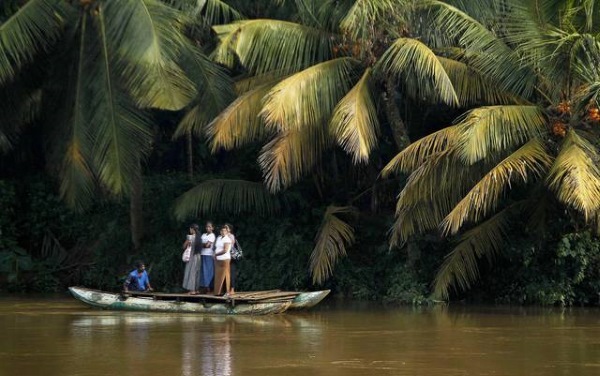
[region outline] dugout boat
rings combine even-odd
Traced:
[[[223,315],[261,315],[281,313],[288,310],[295,310],[311,308],[320,302],[329,294],[330,290],[310,292],[295,292],[275,290],[250,292],[239,292],[226,297],[200,294],[196,295],[163,293],[155,292],[139,292],[113,293],[81,287],[70,287],[69,290],[75,298],[89,305],[109,310],[142,311],[151,312],[189,313]]]

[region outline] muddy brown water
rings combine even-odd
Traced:
[[[112,312],[93,309],[67,297],[43,299],[3,297],[0,302],[0,376],[26,376],[30,375],[59,376],[125,375],[134,376],[287,375],[430,375],[600,375],[600,308],[525,308],[450,306],[427,308],[398,307],[390,308],[342,304],[329,300],[313,311],[261,317],[201,317],[188,314],[159,314]]]

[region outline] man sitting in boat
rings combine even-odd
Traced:
[[[153,288],[151,287],[148,275],[145,269],[145,264],[142,262],[138,262],[136,265],[136,269],[131,272],[128,276],[124,284],[123,288],[124,292],[133,291],[153,291]]]

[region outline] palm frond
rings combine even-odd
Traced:
[[[213,27],[221,42],[213,54],[216,61],[231,67],[237,57],[242,65],[254,74],[260,74],[272,71],[283,71],[290,73],[303,69],[313,64],[327,60],[331,57],[332,35],[321,30],[285,21],[258,19],[257,20],[241,21],[235,23]]]
[[[242,14],[230,5],[221,0],[161,0],[164,2],[181,11],[187,16],[192,18],[198,24],[208,25],[210,26],[218,24],[228,23],[234,21],[239,20],[244,18]]]
[[[353,67],[357,64],[356,60],[346,57],[331,60],[312,66],[285,79],[271,89],[265,98],[261,115],[267,125],[273,129],[286,130],[296,130],[306,127],[317,126],[328,121],[337,103],[346,93],[353,83],[354,76]]]
[[[427,159],[410,175],[406,184],[399,195],[396,208],[396,221],[392,231],[392,245],[401,244],[411,236],[418,233],[423,233],[438,227],[443,218],[447,215],[462,198],[467,191],[484,175],[485,165],[481,163],[467,167],[457,155],[455,150],[450,148],[433,155]]]
[[[39,117],[41,110],[41,106],[43,94],[42,89],[29,87],[20,80],[16,79],[2,86],[2,90],[0,90],[0,153],[6,153],[14,148],[24,127],[30,124]]]
[[[479,104],[506,104],[515,102],[513,97],[501,91],[491,82],[487,80],[475,70],[465,63],[454,59],[437,56],[438,59],[451,81],[458,98],[460,104],[464,106]]]
[[[506,105],[498,106],[480,107],[469,112],[461,122],[456,126],[460,128],[461,134],[458,142],[459,154],[466,163],[471,164],[497,152],[517,146],[532,138],[540,136],[545,132],[546,119],[539,107],[530,105]]]
[[[421,165],[431,156],[437,154],[446,149],[452,144],[456,142],[460,134],[456,126],[450,126],[433,133],[418,140],[412,143],[395,156],[382,170],[381,175],[386,178],[393,174],[405,173],[409,173],[413,171]]]
[[[114,66],[111,61],[106,31],[106,21],[104,17],[104,13],[100,11],[98,17],[94,19],[99,43],[99,55],[89,57],[93,64],[91,76],[95,78],[87,89],[91,92],[91,98],[89,104],[89,110],[92,115],[89,120],[90,125],[93,129],[94,147],[93,153],[94,159],[93,164],[99,180],[114,194],[118,195],[129,192],[133,182],[139,175],[139,163],[148,151],[152,140],[151,123],[146,114],[133,106],[125,95],[119,89],[118,81],[120,78],[114,70]]]
[[[526,98],[530,96],[533,90],[537,75],[525,65],[521,64],[519,55],[484,25],[461,10],[445,2],[436,0],[425,0],[419,3],[420,7],[428,10],[431,17],[430,21],[440,30],[445,30],[444,38],[447,44],[460,46],[471,52],[468,57],[470,64],[485,77],[497,83],[501,90],[518,94]]]
[[[347,223],[338,217],[340,215],[353,215],[357,212],[355,208],[346,206],[345,207],[329,206],[324,215],[316,239],[316,243],[310,258],[310,268],[314,284],[321,284],[332,275],[334,266],[340,257],[344,257],[347,253],[346,249],[354,243],[354,229]]]
[[[451,211],[453,202],[450,202],[447,198],[440,195],[429,201],[420,201],[412,203],[409,205],[405,202],[398,202],[396,209],[395,220],[390,232],[390,247],[400,247],[406,243],[412,236],[426,233],[437,228],[442,220]]]
[[[90,15],[82,14],[79,33],[79,47],[76,61],[74,65],[75,77],[71,78],[67,103],[72,103],[72,108],[68,109],[68,120],[61,123],[66,129],[61,130],[61,134],[68,135],[63,154],[61,169],[60,192],[61,197],[69,207],[81,210],[87,207],[91,203],[94,196],[96,185],[96,178],[91,164],[94,140],[90,125],[91,115],[89,111],[87,92],[86,87],[90,86],[89,80],[92,79],[89,69],[90,67],[86,57],[90,44],[89,40],[92,36],[88,27]]]
[[[47,49],[55,43],[61,34],[65,21],[68,16],[67,6],[63,0],[29,0],[22,5],[13,15],[0,25],[0,84],[12,79],[19,70],[25,63],[30,62],[37,53]]]
[[[250,213],[258,215],[272,215],[278,213],[280,209],[280,203],[279,198],[270,194],[262,183],[242,180],[224,179],[214,179],[203,182],[186,192],[178,198],[175,204],[174,211],[176,218],[183,220],[191,217],[196,218],[204,215],[218,213],[229,213],[233,214],[246,213]]]
[[[169,110],[180,110],[191,102],[196,95],[196,87],[179,64],[179,58],[188,43],[183,33],[182,15],[176,10],[156,0],[133,0],[124,2],[107,2],[100,5],[107,36],[106,44],[112,58],[117,62],[123,86],[127,88],[138,106],[144,108],[148,107]]]
[[[373,33],[376,25],[380,24],[384,20],[393,18],[395,20],[401,19],[403,15],[407,13],[405,9],[409,6],[406,1],[382,0],[356,0],[341,21],[340,26],[341,30],[348,34],[352,38],[356,40],[364,40],[374,37]]]
[[[495,210],[499,201],[506,189],[510,189],[512,183],[524,183],[538,178],[548,169],[552,162],[552,158],[547,153],[541,140],[537,139],[532,139],[491,169],[469,192],[452,210],[444,219],[440,225],[444,235],[455,235],[467,221],[477,222]]]
[[[324,129],[314,127],[308,129],[283,131],[278,133],[275,138],[265,145],[262,149],[259,158],[259,163],[263,173],[265,183],[271,192],[275,192],[288,187],[296,182],[313,168],[321,158],[323,152],[331,143],[328,132]]]
[[[246,77],[237,77],[234,84],[235,92],[239,95],[243,94],[248,91],[252,90],[259,86],[262,86],[267,84],[271,84],[273,85],[286,78],[290,76],[281,71],[273,71],[264,74]]]
[[[369,67],[365,72],[359,81],[337,105],[334,110],[331,120],[331,132],[333,137],[344,150],[353,156],[354,162],[367,162],[371,152],[377,143],[377,137],[379,133],[379,123],[377,117],[377,110],[372,97],[370,85],[371,71]]]
[[[457,95],[450,79],[436,55],[423,43],[415,39],[407,38],[398,38],[385,52],[374,69],[379,70],[385,75],[393,76],[402,81],[408,95],[414,99],[427,99],[435,102],[440,101],[452,106],[459,106],[459,101]]]
[[[507,237],[510,218],[518,206],[514,204],[510,206],[461,236],[457,245],[446,257],[434,280],[433,293],[434,297],[446,300],[449,296],[450,288],[453,287],[457,290],[467,290],[479,277],[479,269],[478,262],[483,257],[487,257],[491,261],[495,254],[501,252],[504,242]]]
[[[243,15],[234,8],[225,2],[220,0],[197,0],[196,3],[203,6],[197,6],[195,11],[192,15],[201,16],[209,25],[224,24],[243,19]]]
[[[580,211],[588,220],[593,217],[600,208],[600,170],[597,165],[600,155],[594,146],[584,138],[578,135],[575,130],[571,129],[564,140],[559,153],[547,176],[547,185],[556,194],[559,201]]]
[[[253,142],[262,141],[274,133],[264,125],[259,115],[262,105],[263,98],[271,89],[274,83],[259,86],[241,95],[209,124],[206,128],[206,134],[211,150],[213,153],[220,149],[228,150],[232,150]],[[187,119],[195,116],[193,108],[184,118],[181,123],[191,121]]]
[[[185,49],[185,60],[184,65],[187,69],[189,77],[196,83],[199,96],[192,104],[178,125],[174,133],[173,138],[177,138],[186,134],[190,133],[200,136],[204,134],[206,125],[216,118],[220,113],[226,109],[235,97],[231,80],[223,69],[211,61],[203,54],[196,50]]]

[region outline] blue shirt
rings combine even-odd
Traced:
[[[140,275],[137,269],[131,272],[128,276],[125,282],[125,288],[129,290],[145,291],[149,283],[148,273],[144,270]]]

